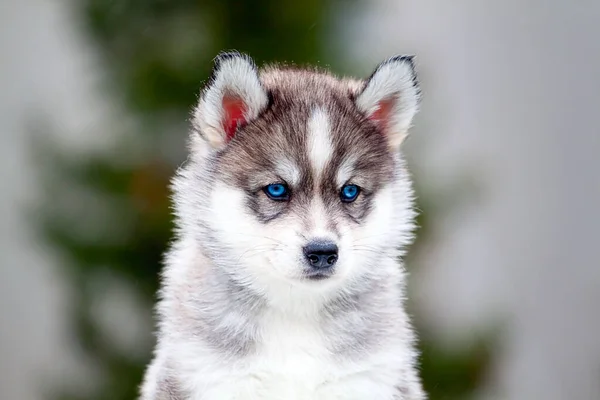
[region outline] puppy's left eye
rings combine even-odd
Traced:
[[[263,190],[268,197],[273,200],[278,201],[285,201],[289,200],[289,189],[285,184],[281,183],[271,184],[266,186]]]
[[[340,192],[340,197],[342,201],[342,202],[349,203],[355,201],[358,196],[360,192],[360,188],[356,185],[349,184],[344,186],[343,186]]]

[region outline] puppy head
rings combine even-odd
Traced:
[[[381,63],[369,78],[362,80],[344,80],[320,71],[273,66],[260,70],[248,56],[237,53],[225,53],[217,57],[212,77],[202,93],[194,114],[191,141],[192,162],[187,168],[185,183],[178,186],[178,197],[189,206],[180,211],[181,220],[192,227],[203,226],[199,239],[217,266],[238,279],[246,281],[267,292],[276,287],[298,287],[318,291],[326,291],[377,272],[383,260],[399,256],[398,250],[410,241],[413,217],[411,188],[398,151],[418,109],[419,91],[411,57],[394,57]]]

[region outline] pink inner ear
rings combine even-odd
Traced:
[[[369,119],[371,120],[377,125],[384,131],[385,131],[389,123],[390,118],[393,110],[394,104],[394,99],[387,99],[379,102],[377,110],[370,115]]]
[[[222,101],[222,103],[224,114],[223,125],[226,135],[226,141],[229,142],[233,138],[238,127],[246,122],[245,115],[247,108],[245,104],[240,98],[225,96]]]

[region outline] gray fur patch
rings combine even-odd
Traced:
[[[331,301],[327,303],[322,311],[324,331],[331,352],[342,360],[347,359],[352,360],[374,351],[380,350],[379,346],[386,342],[386,335],[399,335],[398,315],[404,315],[399,297],[395,307],[390,307],[388,296],[381,297],[381,293],[389,292],[389,287],[398,283],[380,280],[374,277],[368,277],[352,287],[347,288]]]
[[[175,378],[170,376],[166,376],[161,379],[157,385],[158,389],[154,399],[148,399],[151,400],[186,400],[189,396],[185,396],[178,384]]]
[[[181,334],[192,339],[200,337],[207,345],[225,357],[242,357],[252,352],[258,331],[257,321],[261,311],[265,304],[265,300],[253,292],[246,286],[237,282],[231,277],[210,268],[198,281],[190,282],[190,288],[181,288],[178,292],[177,310],[172,310],[164,314],[164,318],[171,320],[172,324],[180,327]]]

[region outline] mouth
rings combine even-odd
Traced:
[[[313,281],[321,281],[330,278],[334,273],[333,269],[327,269],[323,270],[309,270],[305,271],[304,275],[308,280]]]

